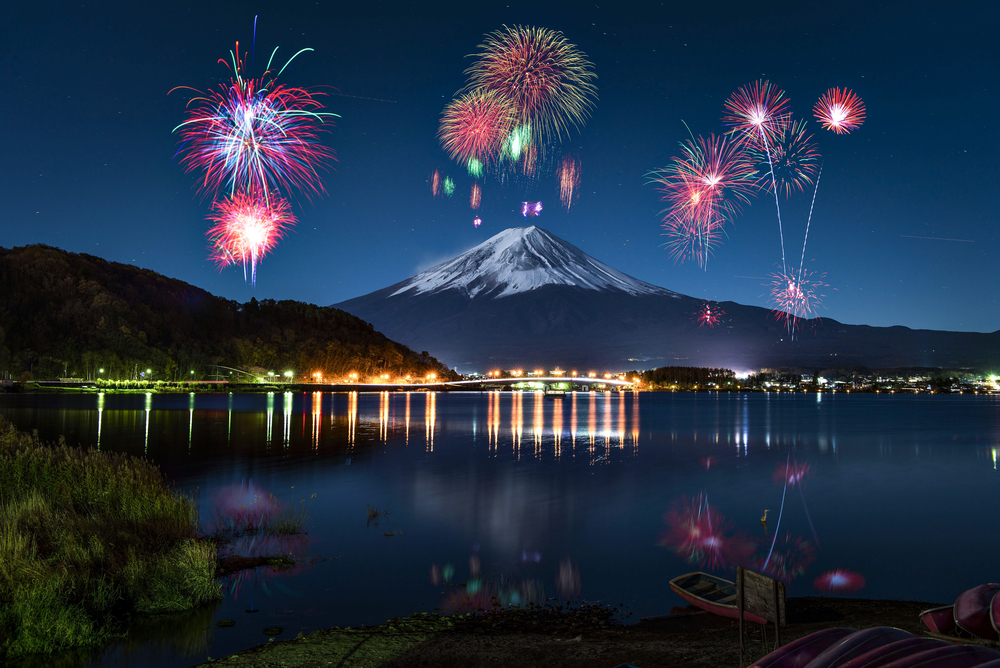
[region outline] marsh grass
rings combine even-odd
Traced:
[[[215,545],[197,538],[197,508],[192,498],[175,492],[166,485],[158,469],[148,461],[127,455],[43,444],[35,437],[18,432],[0,416],[0,659],[73,647],[102,645],[122,631],[121,623],[131,615],[184,611],[221,598],[220,586],[213,581],[216,559]]]
[[[370,527],[373,525],[377,527],[382,519],[385,519],[389,512],[388,509],[382,510],[376,507],[372,507],[371,505],[367,505],[367,515],[368,517],[366,526]]]

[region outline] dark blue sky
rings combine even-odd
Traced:
[[[773,199],[761,196],[728,228],[729,236],[703,271],[693,263],[675,264],[661,247],[660,200],[645,174],[668,163],[690,127],[696,135],[719,131],[722,104],[735,88],[762,77],[785,90],[798,117],[809,117],[815,100],[830,86],[850,87],[866,101],[867,121],[852,135],[838,136],[814,126],[824,166],[806,257],[808,269],[827,274],[823,315],[848,323],[978,331],[1000,330],[993,259],[998,256],[998,85],[995,28],[1000,20],[1000,4],[993,2],[552,3],[538,2],[302,2],[240,3],[179,1],[167,3],[23,3],[1,16],[3,64],[0,108],[5,134],[0,192],[0,246],[40,243],[145,267],[235,300],[274,298],[331,304],[379,289],[470,248],[506,228],[525,224],[518,211],[522,199],[542,199],[547,207],[535,222],[599,259],[640,279],[697,297],[766,306],[763,280],[781,261]],[[257,14],[257,58],[280,46],[279,57],[311,46],[281,78],[288,86],[335,86],[344,96],[326,96],[327,110],[342,115],[325,140],[339,155],[334,170],[324,174],[326,197],[295,200],[296,228],[259,267],[256,288],[245,285],[241,269],[218,271],[206,256],[209,202],[199,197],[174,157],[178,142],[171,131],[182,119],[187,95],[166,93],[178,84],[208,90],[229,72],[218,63],[239,39],[244,50],[251,42]],[[543,176],[528,186],[485,180],[482,228],[474,229],[466,198],[470,182],[440,149],[435,136],[440,111],[464,82],[463,73],[484,34],[505,24],[536,25],[561,31],[594,62],[600,101],[587,125],[561,148],[579,152],[583,169],[582,196],[569,214],[558,207],[556,177]],[[787,254],[798,262],[810,197],[803,194],[782,205]],[[426,180],[435,168],[458,177],[459,193],[452,201],[433,200]]]

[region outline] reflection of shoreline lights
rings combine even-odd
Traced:
[[[348,443],[352,448],[355,443],[357,424],[358,402],[358,393],[355,391],[348,393]]]
[[[814,585],[819,591],[827,593],[838,592],[844,592],[848,593],[858,591],[864,587],[866,583],[865,578],[859,574],[845,569],[838,568],[824,573],[814,580]]]
[[[534,453],[536,457],[540,455],[541,449],[542,438],[544,431],[544,392],[534,392],[534,405],[532,430],[535,448]]]
[[[425,396],[425,426],[426,452],[433,452],[434,438],[436,423],[436,392],[427,392]]]
[[[313,449],[318,451],[320,442],[322,417],[322,392],[314,392],[312,398],[312,433]]]

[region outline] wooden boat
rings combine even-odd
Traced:
[[[970,589],[959,595],[955,602],[954,611],[954,618],[959,628],[982,638],[994,640],[998,638],[998,633],[991,622],[991,614],[992,600],[1000,590],[1000,584],[994,583],[988,583]]]
[[[669,582],[671,589],[685,600],[700,608],[717,615],[738,620],[739,614],[737,603],[736,583],[702,572],[693,572],[675,578]],[[762,624],[768,623],[762,617],[749,613],[744,613],[744,620]]]
[[[919,616],[922,623],[932,632],[947,635],[954,635],[956,628],[954,613],[954,605],[948,605],[934,608],[922,611]]]

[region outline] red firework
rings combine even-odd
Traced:
[[[668,215],[663,222],[663,233],[668,239],[664,246],[676,262],[682,262],[691,258],[701,267],[705,267],[714,247],[720,243],[724,227],[720,221],[708,221],[688,220],[675,215]]]
[[[478,183],[474,183],[471,190],[470,199],[470,207],[475,210],[480,208],[481,202],[481,189]]]
[[[806,477],[811,477],[810,463],[799,464],[794,458],[790,463],[784,464],[779,463],[773,475],[773,480],[776,485],[787,485],[794,488],[797,485],[801,485]]]
[[[490,164],[498,157],[502,143],[511,131],[514,118],[510,105],[498,95],[490,91],[479,90],[468,93],[448,104],[443,111],[437,136],[448,156],[461,164],[467,164],[474,160],[484,165]]]
[[[578,199],[581,180],[581,174],[580,161],[572,156],[564,156],[560,167],[557,173],[560,183],[560,199],[563,205],[568,211],[573,203]]]
[[[865,119],[865,106],[861,98],[849,89],[831,88],[821,97],[814,107],[814,115],[824,128],[840,134],[847,134],[861,126]]]
[[[771,85],[769,81],[758,80],[736,90],[724,104],[723,124],[731,126],[733,131],[741,140],[753,146],[766,147],[774,143],[789,120],[789,100],[785,97],[783,91]]]
[[[706,326],[713,328],[720,323],[722,317],[726,314],[718,305],[708,301],[704,301],[694,316],[700,327]]]
[[[231,264],[242,263],[245,275],[249,265],[251,282],[255,283],[256,266],[261,259],[273,249],[289,228],[295,224],[295,219],[291,213],[289,203],[282,198],[272,195],[268,202],[263,197],[237,192],[232,197],[215,202],[209,220],[216,224],[207,232],[211,243],[211,257],[221,269]]]
[[[713,134],[680,143],[682,156],[675,159],[669,167],[652,173],[651,178],[663,195],[662,200],[670,205],[669,213],[688,220],[709,223],[721,222],[740,213],[741,204],[747,203],[754,190],[752,175],[754,171],[741,147],[724,136],[718,137]]]
[[[787,583],[795,577],[803,575],[806,569],[815,559],[815,548],[809,541],[801,537],[792,538],[787,532],[784,541],[771,552],[770,558],[760,563],[756,569],[760,572]]]
[[[784,323],[790,330],[795,328],[799,320],[814,317],[816,309],[825,295],[817,294],[817,290],[829,285],[821,280],[826,274],[817,276],[807,271],[802,271],[797,278],[793,272],[787,273],[771,273],[771,282],[770,301],[773,306],[772,315],[779,321]]]
[[[752,555],[754,547],[751,539],[739,534],[731,533],[733,524],[711,508],[703,495],[689,499],[685,497],[678,499],[664,517],[667,528],[659,540],[660,545],[671,549],[690,563],[698,563],[701,568],[724,569],[730,564],[742,563]]]
[[[866,583],[865,578],[860,574],[844,569],[838,568],[824,573],[815,579],[813,584],[819,591],[827,593],[842,592],[854,592],[858,591],[864,587]]]
[[[276,83],[277,75],[269,71],[257,79],[242,77],[237,43],[232,65],[233,78],[216,89],[190,100],[186,120],[175,129],[182,139],[182,164],[187,172],[204,171],[199,188],[201,192],[215,194],[224,189],[232,194],[240,190],[267,197],[275,189],[298,190],[307,194],[324,192],[316,169],[334,158],[334,152],[319,141],[320,133],[329,129],[334,114],[321,112],[322,104],[316,99],[319,94],[300,88],[287,87]]]
[[[465,90],[495,92],[510,104],[515,114],[517,124],[525,124],[531,127],[535,139],[542,145],[569,134],[569,127],[581,128],[584,124],[596,99],[595,73],[585,54],[567,40],[562,32],[541,28],[516,26],[504,28],[486,35],[479,54],[475,54],[476,61],[466,71],[470,81]]]
[[[430,185],[431,189],[432,197],[438,197],[441,192],[441,177],[439,171],[435,169],[430,178]]]

